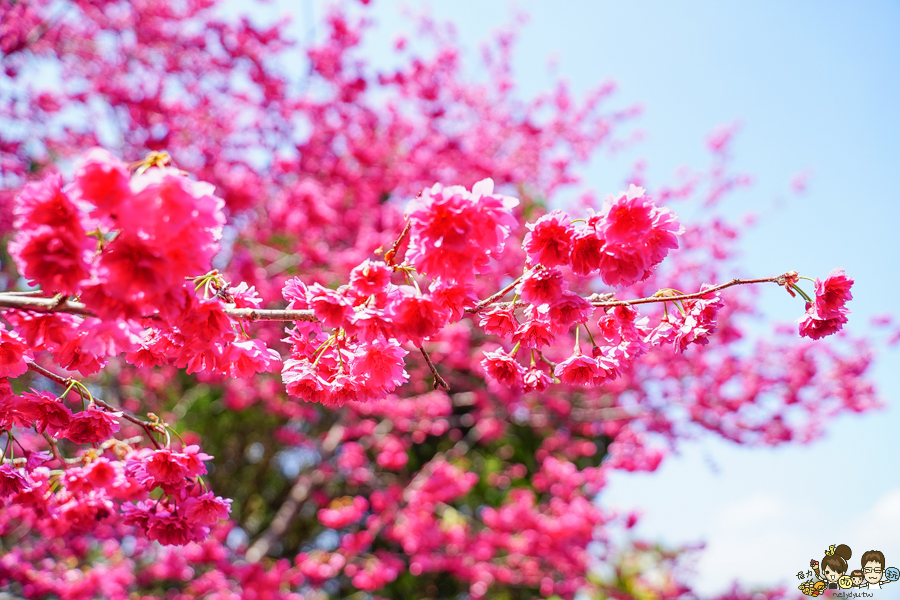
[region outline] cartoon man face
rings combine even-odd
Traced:
[[[880,581],[884,570],[883,565],[878,562],[873,560],[865,563],[863,571],[865,579],[869,583],[876,583]]]

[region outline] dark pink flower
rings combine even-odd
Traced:
[[[371,342],[378,338],[385,339],[392,337],[394,329],[394,325],[383,310],[377,308],[367,307],[354,313],[350,320],[350,324],[347,328],[348,332],[353,332],[362,342]]]
[[[578,349],[574,354],[563,362],[558,363],[554,371],[554,375],[564,383],[585,386],[593,384],[595,379],[601,376],[600,364],[597,359],[583,354]]]
[[[289,359],[284,361],[282,372],[282,378],[288,394],[302,399],[309,402],[323,402],[330,393],[331,384],[321,376],[308,360]]]
[[[568,264],[574,231],[568,214],[560,210],[555,210],[541,217],[533,224],[527,224],[529,231],[524,238],[523,245],[531,260],[535,264],[540,264],[546,267]]]
[[[121,412],[107,412],[93,405],[74,415],[65,434],[65,438],[77,444],[90,444],[102,442],[110,438],[119,428],[119,424],[116,418],[122,416]]]
[[[498,383],[509,388],[516,389],[520,389],[523,385],[523,378],[525,374],[525,369],[511,356],[500,350],[493,352],[484,352],[485,357],[480,363],[489,377]]]
[[[444,281],[466,283],[488,266],[490,258],[497,256],[502,252],[505,240],[516,223],[510,212],[518,203],[517,199],[493,194],[493,180],[487,179],[474,184],[471,192],[460,186],[445,187],[438,183],[409,203],[407,211],[411,229],[407,258],[419,272]]]
[[[576,229],[573,236],[570,254],[570,261],[573,272],[580,275],[587,275],[600,268],[603,250],[605,245],[603,241],[597,234],[596,230],[591,226]]]
[[[526,372],[523,379],[525,390],[542,392],[546,390],[552,382],[552,378],[544,371],[536,366],[534,366]]]
[[[675,347],[683,352],[689,343],[697,343],[701,345],[707,345],[710,337],[717,329],[716,318],[718,311],[723,305],[719,294],[715,293],[696,299],[685,300],[683,304],[685,312],[681,319],[680,325],[674,339]]]
[[[74,178],[71,190],[75,197],[89,202],[96,207],[94,213],[115,219],[123,202],[131,195],[129,170],[127,165],[104,149],[94,147],[81,156],[75,165]]]
[[[22,397],[30,402],[30,412],[37,424],[37,429],[39,433],[47,432],[54,437],[63,437],[73,416],[72,411],[55,396],[49,392],[35,391],[31,392],[23,392]]]
[[[512,341],[516,343],[520,343],[523,347],[530,348],[539,349],[552,343],[555,338],[552,325],[547,320],[536,318],[532,318],[527,320],[518,327],[513,336]]]
[[[479,325],[484,329],[487,334],[508,338],[513,335],[519,325],[514,309],[511,305],[495,305],[479,313]]]
[[[282,295],[288,303],[287,308],[293,310],[309,309],[308,292],[308,288],[299,278],[295,277],[286,281],[282,290]]]
[[[31,352],[16,332],[6,330],[1,324],[0,327],[0,378],[11,377],[16,377],[25,373],[28,369],[27,363],[32,361],[32,354]]]
[[[145,531],[148,538],[157,541],[163,545],[184,545],[190,542],[200,542],[208,535],[208,528],[199,525],[192,522],[182,514],[161,510],[156,511],[158,512],[149,514]]]
[[[440,307],[446,311],[450,316],[451,322],[459,321],[465,313],[465,310],[476,305],[478,300],[470,283],[447,282],[440,280],[435,280],[429,287],[429,294],[433,297]]]
[[[350,274],[349,286],[352,291],[362,297],[380,293],[387,287],[390,282],[392,270],[383,261],[373,261],[368,259],[353,269]]]
[[[62,189],[62,177],[58,174],[52,174],[42,180],[26,185],[16,197],[13,212],[15,216],[15,226],[17,230],[36,230],[44,226],[61,233],[66,232],[78,237],[84,236],[84,228],[82,224],[83,214]]]
[[[816,280],[816,287],[814,303],[816,315],[821,319],[834,319],[849,312],[844,305],[852,299],[851,288],[855,280],[846,276],[843,268],[836,268],[830,272],[824,281]]]
[[[404,358],[407,353],[395,340],[387,341],[376,339],[370,343],[361,344],[357,347],[351,369],[351,374],[365,382],[365,386],[371,388],[379,388],[385,391],[391,391],[408,380],[409,375],[404,369]]]
[[[280,356],[275,350],[267,348],[264,342],[258,339],[240,341],[233,341],[228,344],[225,359],[230,365],[230,376],[236,378],[248,378],[257,373],[271,372],[281,360]]]
[[[308,293],[309,303],[316,316],[326,327],[338,328],[343,326],[349,320],[353,313],[352,303],[347,297],[338,291],[324,287],[319,284],[313,284],[309,289]]]
[[[568,286],[561,272],[557,268],[531,270],[518,287],[518,292],[523,300],[536,305],[555,302],[562,296],[563,292],[567,290]]]
[[[4,498],[18,493],[31,491],[31,486],[27,478],[20,469],[17,468],[12,464],[8,462],[0,465],[0,498]]]
[[[245,282],[240,282],[237,286],[233,286],[228,288],[227,292],[231,297],[236,308],[260,308],[262,300],[254,286],[250,286]]]
[[[446,323],[448,315],[430,294],[423,294],[409,286],[399,286],[396,295],[391,300],[388,310],[391,319],[394,323],[399,334],[415,344],[419,344],[425,339],[437,333]]]
[[[33,285],[40,285],[44,291],[74,294],[80,290],[80,283],[90,276],[88,262],[96,242],[83,234],[79,235],[66,230],[58,230],[45,226],[30,230],[20,230],[8,246],[9,253],[13,258],[20,273]]]
[[[216,496],[211,492],[206,493],[195,497],[189,497],[184,503],[183,507],[187,520],[191,521],[203,526],[212,526],[216,524],[219,519],[227,518],[231,510],[232,499],[226,499]]]
[[[170,449],[167,448],[153,451],[146,459],[143,464],[143,469],[152,479],[144,484],[149,488],[157,487],[158,485],[183,486],[188,473],[187,465],[180,455]]]
[[[587,300],[570,291],[566,291],[555,301],[549,307],[548,318],[558,333],[568,330],[573,324],[584,323],[591,317],[594,311],[594,306]]]
[[[604,246],[598,268],[604,282],[612,286],[625,286],[648,278],[658,263],[665,258],[669,250],[678,247],[677,236],[683,233],[684,229],[677,221],[677,215],[668,209],[656,207],[651,199],[644,196],[644,190],[632,185],[626,193],[616,198],[608,196],[601,213],[591,219]]]
[[[815,340],[831,335],[840,331],[848,320],[844,313],[839,313],[834,317],[826,319],[821,318],[816,312],[814,303],[806,303],[807,312],[799,321],[799,334],[803,337],[808,337]]]

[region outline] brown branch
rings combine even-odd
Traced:
[[[652,297],[630,300],[612,301],[595,301],[591,303],[595,306],[602,307],[629,306],[631,305],[686,300],[700,298],[723,289],[738,285],[765,283],[773,282],[778,283],[784,276],[777,277],[756,279],[742,280],[737,278],[729,282],[715,286],[699,292],[689,294],[673,295],[663,295],[658,292]]]
[[[10,308],[26,310],[32,310],[38,312],[61,312],[89,316],[93,316],[93,313],[88,310],[84,304],[66,299],[58,296],[51,298],[30,296],[17,293],[4,292],[0,294],[0,308]]]
[[[295,321],[318,322],[318,318],[314,314],[313,310],[281,309],[226,308],[222,311],[230,317],[242,320],[247,320],[252,322],[259,321]]]
[[[114,407],[101,400],[94,398],[94,403],[111,412],[120,412],[125,419],[137,425],[142,427],[147,434],[156,449],[162,448],[152,434],[156,430],[156,425],[150,422],[142,420],[126,412],[120,408]],[[28,369],[46,377],[66,388],[76,380],[61,376],[33,362],[28,363]]]
[[[407,219],[404,228],[398,238],[392,245],[390,249],[385,253],[384,257],[385,263],[389,266],[394,266],[394,259],[400,246],[409,234],[411,227],[411,222]]]
[[[446,392],[450,392],[450,387],[437,370],[429,355],[422,346],[418,346],[435,379],[433,386],[435,390],[439,387],[443,388]]]
[[[663,295],[659,292],[651,297],[628,300],[607,300],[608,294],[599,295],[595,294],[587,298],[595,307],[612,307],[695,299],[737,285],[764,283],[776,283],[783,286],[785,275],[775,277],[755,279],[737,279],[697,292],[689,294]],[[94,315],[85,305],[59,296],[52,298],[38,298],[14,292],[0,292],[0,308],[9,308],[42,312],[62,312],[90,316]],[[296,321],[315,322],[319,321],[312,310],[282,309],[224,308],[223,312],[233,319],[251,321]],[[489,306],[495,304],[521,282],[525,273],[501,290],[470,308],[466,309],[466,314],[477,314]]]
[[[303,473],[298,476],[285,501],[279,508],[270,524],[248,549],[245,554],[246,560],[251,563],[257,563],[265,557],[273,545],[285,534],[292,523],[302,505],[315,487],[324,483],[325,477],[321,470],[316,470],[313,474]],[[343,426],[335,424],[330,429],[322,445],[322,452],[321,463],[329,459],[343,438],[344,430]]]
[[[494,294],[486,299],[481,301],[473,307],[465,310],[466,314],[476,314],[488,306],[495,303],[499,300],[519,284],[523,280],[527,273],[523,273],[511,283],[498,292]]]

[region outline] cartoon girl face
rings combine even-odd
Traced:
[[[825,566],[822,572],[826,580],[833,583],[837,581],[841,574],[840,572],[833,570],[829,566]]]
[[[858,587],[860,585],[862,581],[862,577],[860,576],[854,576],[852,577],[853,585]]]

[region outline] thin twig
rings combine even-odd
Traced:
[[[4,292],[0,294],[0,308],[12,308],[37,311],[38,312],[62,312],[87,316],[93,316],[92,312],[88,310],[84,304],[65,299],[58,296],[52,298],[27,296],[17,293]]]
[[[464,311],[468,314],[476,314],[488,306],[495,303],[499,300],[519,284],[528,273],[524,273],[514,280],[514,281],[498,292],[484,300],[480,301],[477,305]]]
[[[285,501],[279,508],[269,525],[247,550],[245,554],[246,560],[251,563],[256,563],[263,559],[272,547],[286,532],[314,487],[322,484],[325,479],[321,470],[316,470],[313,474],[302,473],[298,476]],[[336,424],[331,427],[322,445],[321,463],[329,459],[343,438],[344,430],[343,426]]]
[[[676,295],[655,295],[651,297],[631,300],[609,301],[595,301],[591,303],[595,306],[602,307],[631,306],[629,305],[687,300],[699,298],[726,288],[738,285],[764,283],[772,282],[777,284],[782,275],[777,277],[745,280],[743,280],[737,278],[729,282],[715,286],[709,288],[695,293]]]
[[[155,431],[155,425],[151,422],[142,420],[128,413],[101,400],[94,398],[94,402],[105,409],[111,412],[120,412],[123,418],[143,428],[156,449],[160,449],[161,447],[153,435],[153,431]],[[52,380],[65,388],[66,388],[75,380],[56,374],[33,362],[28,363],[28,369],[44,376]]]
[[[54,457],[62,466],[63,470],[67,469],[68,466],[66,461],[61,457],[58,447],[55,440],[51,436],[45,432],[43,435],[47,441],[50,446],[52,453]]]
[[[43,312],[60,312],[90,316],[94,315],[84,304],[59,297],[49,298],[35,298],[14,293],[2,292],[0,296],[0,308],[10,308]],[[756,279],[737,279],[690,294],[672,295],[659,294],[649,297],[630,300],[600,300],[596,294],[588,298],[592,305],[598,307],[609,307],[677,301],[695,299],[737,285],[764,283],[778,283],[783,280],[784,275],[776,277]],[[226,308],[222,309],[226,315],[237,320],[258,321],[296,321],[315,322],[319,321],[312,310],[282,309]],[[489,306],[495,304],[521,282],[525,273],[503,289],[465,311],[468,314],[477,314]],[[516,306],[524,305],[516,302]]]
[[[427,364],[432,372],[435,380],[433,384],[433,389],[443,388],[446,392],[450,392],[450,387],[437,370],[429,355],[423,347],[419,346],[420,351],[425,359]]]
[[[407,219],[404,228],[399,236],[388,251],[385,253],[384,257],[385,263],[389,266],[394,266],[394,259],[400,246],[409,234],[411,227],[411,221]]]

